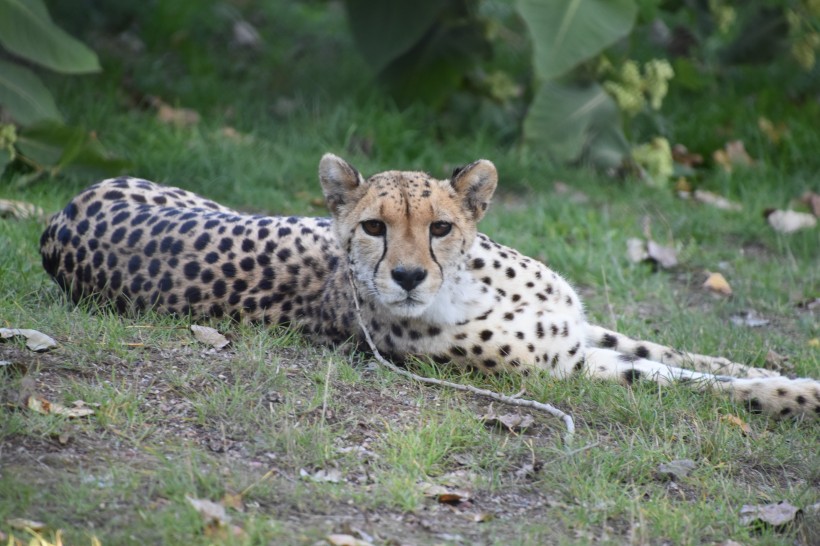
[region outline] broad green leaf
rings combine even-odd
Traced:
[[[129,162],[119,158],[108,158],[102,145],[81,129],[52,122],[44,122],[21,130],[16,145],[20,152],[43,168],[49,168],[58,171],[76,171],[107,175],[120,173],[124,169],[130,166]]]
[[[349,24],[355,40],[362,54],[375,72],[380,72],[392,61],[396,59],[420,42],[431,29],[440,13],[446,8],[448,3],[440,0],[398,0],[386,2],[382,0],[346,0]]]
[[[99,62],[95,53],[81,42],[72,37],[52,22],[42,0],[0,0],[0,43],[11,52],[23,58],[58,72],[70,74],[96,72],[100,70]]]
[[[10,163],[12,159],[11,154],[8,150],[4,149],[0,149],[0,176],[4,173],[6,166]]]
[[[537,75],[544,81],[553,79],[567,72],[578,64],[594,56],[619,39],[628,34],[634,24],[637,8],[633,0],[518,0],[515,5],[529,29],[534,48],[534,63]]]
[[[0,59],[0,105],[10,114],[13,119],[22,125],[27,125],[42,120],[49,119],[58,120],[62,119],[51,94],[36,75],[28,69]]]
[[[613,100],[599,84],[592,84],[583,86],[564,83],[549,82],[539,87],[524,123],[524,138],[533,147],[543,151],[558,162],[573,162],[586,158],[600,167],[610,167],[618,165],[629,149],[620,127],[619,111]]]

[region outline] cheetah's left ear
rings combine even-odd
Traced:
[[[348,203],[357,201],[361,196],[361,190],[365,181],[360,173],[351,165],[342,159],[330,153],[326,153],[321,159],[319,167],[319,175],[320,181],[328,208],[334,216],[338,215],[340,208]]]
[[[477,222],[483,217],[489,205],[490,200],[496,188],[498,177],[497,171],[493,163],[487,160],[481,159],[463,167],[455,169],[450,180],[451,184],[462,199],[465,210],[473,215],[473,219]]]

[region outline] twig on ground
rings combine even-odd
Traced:
[[[349,274],[348,278],[353,292],[353,297],[358,323],[375,358],[378,363],[399,375],[421,383],[442,386],[461,391],[468,392],[510,405],[530,408],[543,411],[563,420],[567,430],[564,439],[565,445],[570,445],[575,429],[572,417],[551,405],[520,397],[523,391],[513,396],[509,396],[485,389],[478,388],[471,385],[467,385],[434,378],[421,376],[399,367],[385,359],[378,350],[362,317],[356,288]]]

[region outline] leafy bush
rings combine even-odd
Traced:
[[[0,42],[10,58],[0,58],[0,105],[5,117],[25,128],[18,133],[14,124],[0,124],[0,175],[15,158],[24,166],[29,173],[23,177],[24,181],[48,172],[55,173],[69,166],[90,168],[106,171],[117,170],[123,166],[123,162],[106,158],[99,143],[81,130],[65,126],[53,97],[36,73],[25,65],[31,63],[61,74],[85,74],[101,71],[97,55],[86,46],[66,33],[52,21],[43,0],[0,0]]]
[[[648,168],[652,165],[671,165],[672,159],[662,122],[657,115],[674,74],[679,73],[683,87],[702,90],[706,82],[724,77],[726,65],[739,62],[783,62],[775,53],[790,50],[794,63],[808,70],[815,66],[816,51],[820,51],[820,2],[816,0],[768,0],[763,3],[738,4],[724,0],[580,0],[569,2],[534,0],[497,1],[487,0],[412,1],[346,0],[350,28],[362,55],[400,105],[422,99],[444,110],[453,107],[451,99],[470,92],[500,103],[520,102],[520,107],[506,109],[507,123],[521,124],[517,136],[526,145],[562,163],[587,162],[605,170],[635,170],[660,177],[655,183],[666,181],[671,169]],[[523,35],[529,36],[529,69],[520,75],[508,64],[495,71],[488,69],[506,46]],[[639,137],[650,142],[636,147],[630,142],[639,136],[629,129],[637,115],[643,118],[636,125],[647,130]],[[629,57],[637,51],[643,56],[643,64]],[[476,110],[461,108],[471,116]]]

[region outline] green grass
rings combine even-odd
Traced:
[[[209,323],[231,338],[230,348],[216,353],[193,341],[187,320],[149,315],[127,319],[93,307],[68,305],[41,269],[37,248],[42,222],[0,220],[0,326],[41,329],[60,343],[51,353],[31,354],[18,339],[0,344],[0,358],[25,366],[27,373],[0,371],[0,532],[9,533],[8,518],[36,518],[65,533],[66,544],[89,544],[91,535],[108,544],[313,544],[332,533],[366,532],[376,543],[641,544],[713,544],[730,539],[746,544],[807,544],[820,533],[816,513],[791,532],[755,531],[739,522],[740,506],[785,500],[805,508],[820,501],[819,427],[750,415],[728,399],[678,388],[639,385],[632,389],[577,378],[557,383],[543,376],[483,378],[420,362],[419,372],[549,402],[574,415],[578,430],[572,448],[562,446],[562,423],[538,414],[529,430],[514,434],[483,426],[488,402],[441,388],[412,384],[354,354],[310,346],[290,331],[219,321]],[[325,150],[342,155],[367,174],[391,168],[422,169],[444,177],[456,166],[483,156],[497,163],[502,187],[480,229],[495,239],[540,259],[572,280],[584,297],[591,320],[641,338],[763,366],[769,349],[787,356],[795,374],[820,377],[817,315],[796,305],[820,295],[817,229],[781,236],[765,225],[763,209],[785,207],[813,184],[820,169],[817,103],[798,104],[743,77],[715,82],[720,93],[693,95],[675,89],[664,108],[671,138],[707,156],[728,139],[741,138],[758,165],[730,174],[703,168],[695,183],[743,204],[742,212],[727,212],[681,200],[672,191],[552,165],[534,153],[506,143],[481,117],[463,122],[471,131],[451,130],[423,105],[401,111],[370,84],[335,4],[274,2],[240,9],[262,31],[267,43],[259,52],[232,48],[226,20],[190,1],[122,12],[134,18],[147,50],[138,56],[116,45],[117,17],[84,36],[102,53],[105,71],[98,76],[49,80],[69,122],[95,132],[107,148],[133,162],[132,174],[185,187],[240,209],[266,213],[325,215],[315,170]],[[3,182],[3,197],[33,202],[52,213],[94,178],[73,173],[20,188]],[[678,247],[681,265],[670,272],[626,260],[626,239],[641,236],[647,218],[656,241]],[[242,492],[243,508],[227,510],[244,537],[212,536],[185,496],[214,500]],[[78,419],[38,414],[20,407],[21,396],[33,393],[66,405],[78,399],[100,405],[94,417]],[[202,113],[199,125],[180,129],[161,123],[132,97],[147,94]],[[422,483],[447,485],[457,479],[473,498],[458,506],[441,505],[424,495]],[[694,472],[673,485],[656,473],[659,464],[682,457],[696,461]],[[756,128],[759,115],[787,123],[792,135],[778,146],[767,141]],[[722,272],[734,288],[733,298],[715,298],[700,288],[707,270]],[[751,309],[771,322],[761,329],[736,326],[730,317]],[[573,204],[552,187],[560,179],[590,198]],[[321,471],[339,471],[339,483],[309,479]],[[750,423],[750,435],[724,418],[735,415]],[[86,28],[55,7],[64,25]],[[238,140],[224,135],[226,125],[245,135]],[[478,524],[472,517],[487,513],[493,518]]]

